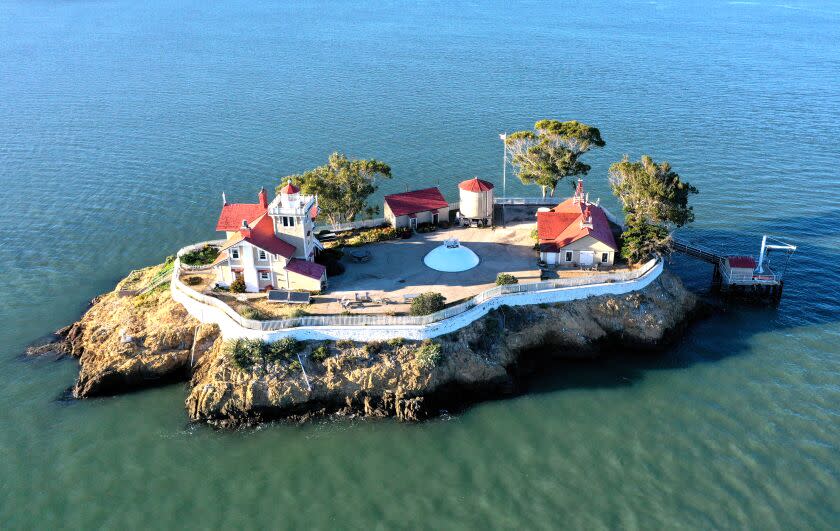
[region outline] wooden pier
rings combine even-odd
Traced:
[[[757,260],[751,256],[738,256],[726,255],[677,239],[672,240],[671,246],[673,251],[713,264],[712,289],[728,296],[735,296],[769,301],[776,305],[780,301],[784,286],[783,276],[790,256],[795,252],[796,246],[772,239],[769,244],[767,235],[762,238],[761,251]],[[775,270],[770,266],[769,255],[771,251],[780,251],[786,256],[783,266]]]

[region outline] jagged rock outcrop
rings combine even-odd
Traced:
[[[166,274],[165,264],[133,272],[111,292],[94,299],[90,308],[77,323],[57,332],[61,341],[42,350],[52,349],[79,358],[80,372],[72,394],[77,398],[117,394],[174,381],[186,381],[190,376],[190,359],[199,358],[212,347],[219,335],[216,325],[204,325],[192,318],[180,304],[171,299],[167,281],[145,293],[137,294],[135,287],[147,285],[156,278]]]
[[[244,369],[238,367],[220,340],[204,358],[192,380],[192,389],[185,402],[190,419],[226,426],[280,417],[304,417],[323,413],[356,414],[372,417],[394,416],[402,420],[418,420],[434,414],[442,407],[456,406],[480,397],[515,389],[515,377],[522,365],[539,366],[539,357],[578,357],[595,355],[605,343],[616,341],[628,346],[649,348],[658,346],[683,323],[698,301],[677,278],[666,273],[644,290],[620,296],[593,297],[568,303],[522,307],[503,307],[462,330],[435,340],[442,350],[439,362],[432,366],[422,362],[422,342],[329,344],[331,355],[322,362],[314,362],[306,355],[323,342],[307,342],[301,355],[311,388],[294,363],[266,362]]]

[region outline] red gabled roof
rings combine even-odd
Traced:
[[[477,178],[473,178],[462,182],[459,185],[459,189],[472,192],[479,192],[491,190],[495,187],[492,183]]]
[[[295,258],[290,260],[286,266],[287,270],[318,280],[324,276],[326,269],[323,265],[313,262]]]
[[[448,203],[437,187],[433,187],[425,189],[396,194],[386,195],[384,199],[394,215],[399,216],[422,212],[435,210],[449,207]]]
[[[729,263],[730,267],[741,268],[746,268],[755,269],[756,265],[756,262],[754,258],[750,256],[728,256],[727,259]]]
[[[550,212],[537,212],[538,239],[541,246],[553,246],[559,249],[587,236],[591,236],[616,251],[617,245],[614,238],[606,215],[601,208],[591,204],[586,204],[571,198],[562,202]],[[590,215],[592,228],[580,225],[588,207]]]
[[[239,230],[226,241],[222,246],[222,250],[225,250],[232,246],[244,241],[253,245],[270,253],[280,255],[288,259],[294,255],[296,247],[276,237],[272,220],[267,214],[264,214],[251,224],[249,229],[243,229]]]
[[[235,231],[241,228],[243,220],[247,220],[249,224],[253,224],[253,222],[267,211],[261,204],[224,204],[216,228],[217,231]]]

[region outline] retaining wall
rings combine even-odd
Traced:
[[[593,283],[569,286],[537,288],[558,284],[545,283],[502,286],[488,290],[469,301],[429,316],[420,317],[356,316],[316,316],[278,321],[256,321],[243,318],[221,300],[198,293],[182,283],[179,278],[180,261],[176,260],[171,281],[172,298],[182,304],[190,314],[201,322],[218,324],[225,338],[256,338],[271,342],[287,336],[302,340],[328,340],[348,339],[356,341],[385,340],[400,337],[417,340],[432,338],[452,332],[466,326],[502,305],[519,306],[547,303],[565,302],[600,295],[618,295],[642,289],[658,278],[663,269],[662,259],[651,261],[632,273],[635,278],[627,278],[627,273],[598,275]],[[308,325],[304,323],[325,323],[321,325]],[[520,292],[502,293],[506,291],[521,290]]]

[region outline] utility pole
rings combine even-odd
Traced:
[[[503,197],[506,197],[506,164],[507,166],[506,157],[506,132],[499,135],[499,136],[503,143]]]

